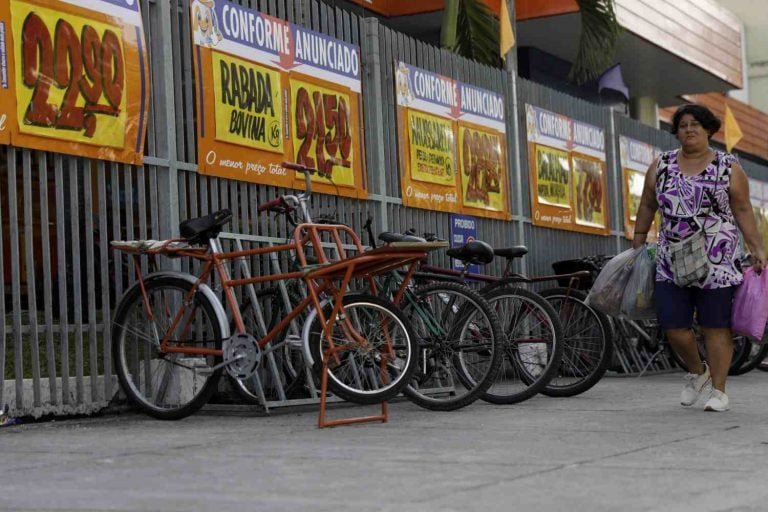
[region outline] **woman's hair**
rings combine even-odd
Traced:
[[[673,117],[671,132],[673,135],[677,135],[680,122],[683,115],[688,114],[692,115],[702,126],[707,131],[710,138],[721,128],[721,121],[706,107],[694,104],[687,104],[678,108]]]

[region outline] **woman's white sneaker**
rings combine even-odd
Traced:
[[[711,382],[710,371],[706,362],[703,362],[705,370],[703,374],[698,375],[698,374],[689,373],[684,376],[686,383],[681,393],[681,404],[684,406],[690,406],[695,403],[706,386]]]
[[[729,401],[728,397],[725,393],[713,388],[711,396],[705,405],[705,411],[712,411],[721,412],[729,410]]]

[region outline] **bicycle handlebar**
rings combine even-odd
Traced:
[[[258,213],[261,213],[265,211],[273,211],[277,213],[284,213],[292,211],[294,208],[288,204],[282,195],[276,198],[265,203],[258,205],[257,210]]]

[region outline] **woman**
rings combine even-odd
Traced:
[[[725,385],[733,351],[733,344],[730,329],[731,306],[735,288],[743,280],[740,261],[739,229],[752,256],[752,265],[759,274],[765,265],[766,255],[750,201],[746,174],[733,155],[711,149],[709,139],[719,130],[721,123],[708,108],[696,105],[684,105],[674,113],[671,131],[681,143],[679,149],[663,153],[649,167],[636,219],[633,247],[638,248],[644,244],[655,213],[661,210],[661,225],[659,229],[655,299],[659,323],[672,347],[683,359],[689,369],[681,396],[681,405],[692,406],[705,388],[711,381],[712,393],[704,408],[710,411],[725,411],[729,408]],[[670,245],[697,234],[703,228],[709,274],[686,286],[676,285]],[[705,337],[707,362],[700,359],[692,327],[694,312]]]

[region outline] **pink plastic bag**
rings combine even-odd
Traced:
[[[759,275],[750,267],[744,273],[744,282],[736,289],[732,310],[732,324],[731,329],[735,333],[747,336],[756,342],[761,343],[764,338],[765,329],[768,322],[768,268]]]

